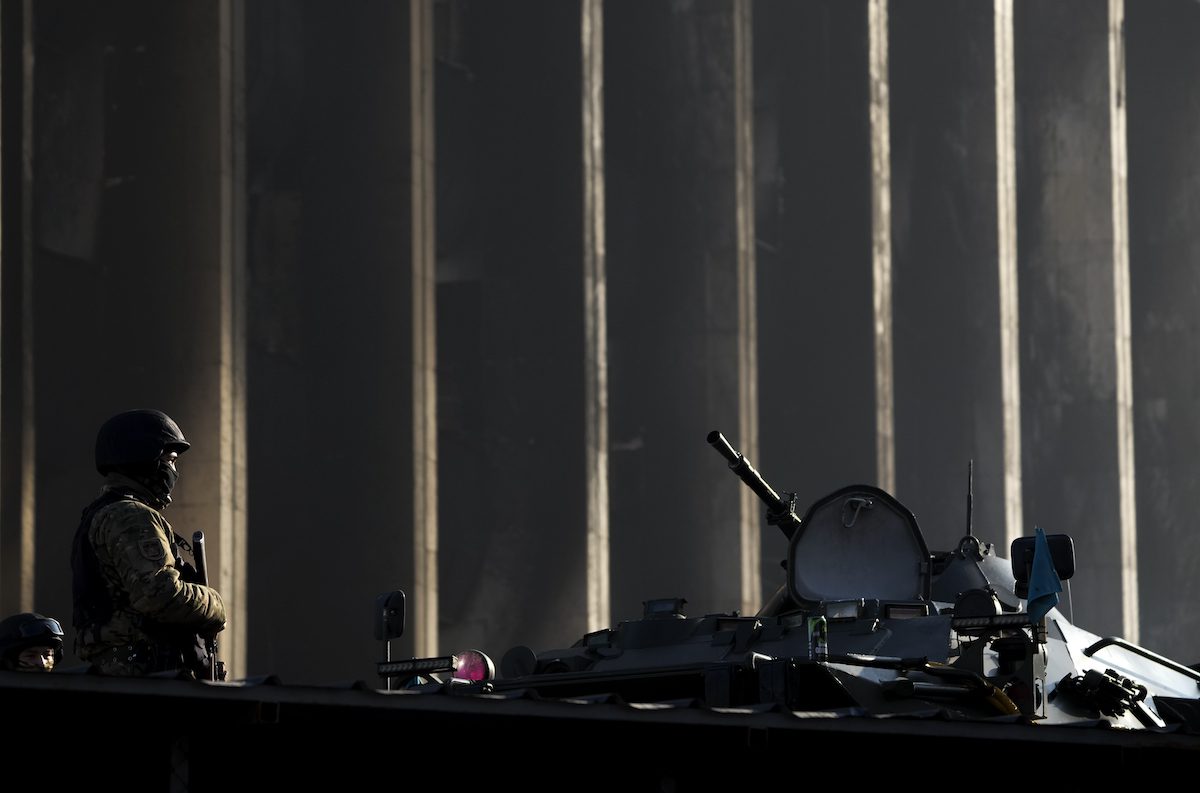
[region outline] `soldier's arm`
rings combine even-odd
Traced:
[[[160,622],[194,627],[199,633],[219,630],[225,624],[226,614],[221,595],[213,588],[183,581],[175,567],[168,540],[169,527],[155,511],[135,502],[121,502],[112,506],[98,523],[96,540],[104,545],[113,566],[128,594],[130,607]]]

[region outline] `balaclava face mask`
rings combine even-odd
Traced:
[[[178,473],[176,469],[164,460],[159,459],[147,464],[126,468],[125,473],[148,489],[154,500],[153,506],[158,509],[162,509],[171,503],[171,493],[178,479]]]
[[[165,461],[159,460],[157,464],[155,471],[148,485],[155,496],[161,500],[163,508],[171,502],[171,493],[178,479],[178,471],[174,466]]]

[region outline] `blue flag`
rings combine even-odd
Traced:
[[[1062,591],[1062,585],[1055,569],[1049,546],[1043,529],[1037,526],[1034,554],[1030,576],[1027,601],[1027,611],[1032,622],[1036,623],[1041,621],[1049,611],[1059,603],[1058,593]]]

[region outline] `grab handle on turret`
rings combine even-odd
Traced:
[[[742,480],[767,506],[767,522],[780,528],[789,541],[800,525],[801,519],[795,514],[795,495],[785,493],[786,499],[781,497],[762,477],[744,456],[732,447],[719,430],[713,430],[707,435],[707,440],[728,462],[730,467]]]

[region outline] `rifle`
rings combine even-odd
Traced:
[[[194,560],[200,584],[207,586],[208,582],[204,535],[202,531],[197,530],[193,534],[192,548]],[[214,681],[223,681],[225,677],[224,663],[217,660],[217,643],[215,637],[205,637],[205,647],[207,655],[208,672],[207,679]]]

